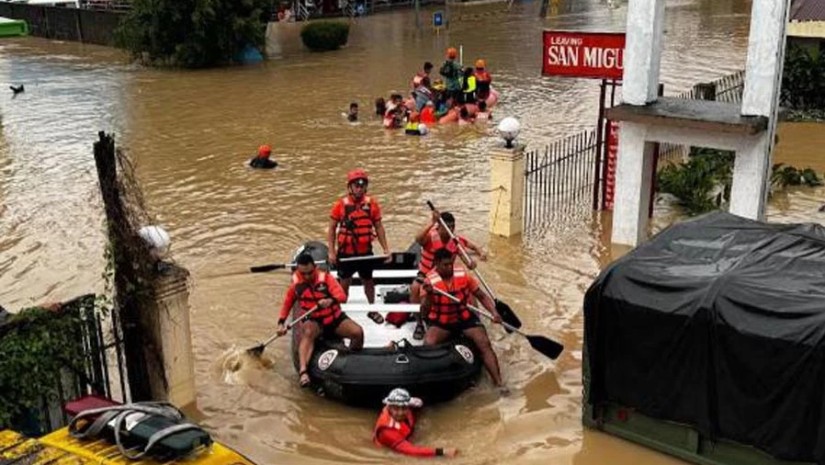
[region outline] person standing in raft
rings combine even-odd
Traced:
[[[424,339],[424,345],[438,345],[458,334],[462,334],[473,341],[481,353],[484,365],[496,386],[502,387],[502,380],[497,358],[485,329],[479,318],[467,305],[470,301],[471,296],[475,296],[482,305],[493,317],[493,322],[501,324],[501,319],[491,298],[480,289],[478,281],[462,268],[454,269],[455,256],[445,247],[434,252],[434,269],[429,272],[421,284],[421,312],[425,317],[429,326]],[[435,292],[434,288],[458,298],[461,303],[456,303],[452,300]]]
[[[490,94],[492,78],[488,71],[486,69],[486,62],[482,59],[478,59],[475,63],[475,69],[474,73],[476,81],[477,89],[476,97],[480,101],[485,101],[489,98]]]
[[[382,221],[381,207],[375,199],[367,195],[368,181],[367,173],[362,169],[354,169],[347,174],[347,195],[336,201],[332,208],[327,237],[329,252],[328,262],[336,266],[343,290],[347,294],[353,275],[357,272],[363,283],[366,297],[369,303],[373,304],[375,300],[375,286],[373,278],[373,269],[375,262],[370,260],[339,261],[348,258],[373,256],[372,242],[374,233],[387,257],[386,262],[391,261],[391,255]],[[382,324],[385,320],[379,312],[368,312],[368,317],[378,324]]]
[[[355,322],[347,317],[341,310],[340,303],[346,302],[347,297],[343,289],[333,276],[326,272],[317,269],[312,256],[307,253],[301,253],[296,260],[296,270],[293,274],[291,283],[285,294],[278,321],[278,335],[284,335],[287,331],[285,323],[293,306],[297,303],[301,312],[299,316],[312,309],[318,307],[308,319],[300,325],[301,336],[298,348],[299,364],[299,382],[301,387],[309,387],[311,380],[307,371],[307,365],[314,349],[314,342],[319,336],[349,338],[350,342],[349,349],[355,351],[360,350],[363,345],[363,329]]]
[[[383,401],[384,406],[374,426],[373,440],[378,447],[385,446],[396,452],[411,456],[423,457],[444,456],[452,458],[456,456],[458,452],[456,448],[434,448],[414,445],[407,439],[413,434],[416,419],[413,410],[424,406],[420,398],[411,397],[408,391],[402,388],[397,388],[392,390]]]
[[[439,220],[439,217],[455,236],[459,244],[466,250],[478,256],[482,261],[486,261],[487,257],[482,248],[463,237],[455,234],[455,217],[449,212],[440,213],[438,210],[434,210],[431,215],[430,221],[423,227],[415,237],[415,241],[421,246],[421,256],[419,263],[418,278],[424,278],[433,270],[435,250],[445,248],[454,254],[458,254],[458,247],[455,240],[451,239],[449,232],[444,228]],[[414,280],[410,290],[411,303],[420,303],[420,281]],[[417,323],[412,337],[417,340],[423,339],[425,331],[419,312],[416,316]],[[476,263],[468,256],[469,261],[464,261],[464,257],[459,254],[466,268],[470,270],[476,268]]]
[[[451,47],[446,50],[446,60],[439,70],[439,74],[444,78],[445,88],[448,96],[453,98],[456,101],[460,101],[462,94],[462,85],[461,81],[462,73],[461,66],[454,61],[457,59],[458,53],[456,49]]]
[[[275,161],[270,159],[271,153],[271,147],[268,145],[261,145],[258,150],[257,155],[253,158],[249,162],[250,167],[258,169],[272,169],[278,166],[278,163]]]

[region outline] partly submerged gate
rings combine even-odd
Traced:
[[[58,305],[51,305],[44,309],[27,309],[0,324],[0,366],[5,373],[0,374],[0,404],[9,409],[0,416],[0,429],[8,426],[29,436],[39,436],[67,424],[68,419],[62,407],[67,402],[82,396],[93,394],[121,401],[127,401],[127,378],[123,362],[122,339],[114,311],[106,317],[101,315],[95,296],[90,294],[79,297]]]
[[[594,195],[597,195],[597,165],[598,141],[596,130],[588,130],[557,141],[540,150],[528,151],[525,156],[524,225],[525,230],[542,226],[551,221],[577,216],[593,211]]]

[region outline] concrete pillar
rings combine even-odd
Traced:
[[[731,193],[730,213],[761,221],[765,219],[765,210],[769,188],[773,149],[777,124],[785,45],[785,32],[788,19],[790,1],[762,0],[754,0],[752,6],[748,53],[741,111],[742,115],[765,116],[769,118],[767,130],[758,136],[742,150],[736,152]]]
[[[633,0],[628,3],[626,43],[623,68],[623,81],[622,96],[623,102],[633,105],[643,105],[650,102],[656,101],[659,87],[660,60],[663,42],[665,0]]]
[[[786,24],[788,20],[790,1],[767,0],[753,0],[752,6],[745,79],[741,113],[745,115],[774,117],[778,104],[784,57]]]
[[[516,145],[514,149],[498,148],[491,150],[491,175],[490,233],[507,237],[519,235],[523,229],[523,208],[525,173],[524,152],[524,145]]]
[[[650,193],[652,186],[652,177],[655,143],[645,141],[647,133],[646,126],[628,122],[620,122],[618,154],[612,230],[612,243],[634,246],[646,239],[650,204]]]
[[[753,137],[749,144],[743,141],[743,149],[736,150],[731,190],[729,213],[764,222],[771,165],[771,154],[773,143],[772,131],[767,131]]]
[[[162,270],[155,282],[155,308],[149,309],[155,316],[152,328],[152,339],[159,345],[165,380],[155,376],[151,381],[153,400],[165,400],[181,408],[195,404],[196,398],[194,360],[191,339],[187,283],[189,274],[185,269],[162,262]]]

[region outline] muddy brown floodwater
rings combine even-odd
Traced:
[[[189,72],[149,70],[130,65],[113,49],[30,38],[0,41],[0,71],[4,83],[25,84],[26,92],[14,99],[0,97],[0,302],[11,309],[102,289],[103,222],[91,148],[98,130],[112,131],[134,158],[151,211],[172,234],[174,258],[193,273],[191,306],[200,420],[218,437],[261,463],[382,463],[400,460],[370,443],[374,412],[351,409],[315,397],[298,388],[286,344],[280,341],[267,350],[272,367],[246,367],[231,380],[216,374],[215,362],[228,348],[251,344],[272,332],[287,274],[237,275],[250,265],[283,261],[305,240],[324,238],[330,204],[343,192],[346,169],[361,165],[371,173],[371,191],[382,202],[391,247],[405,249],[428,214],[425,199],[457,213],[458,228],[491,252],[482,270],[502,298],[518,309],[527,329],[561,339],[568,348],[555,363],[544,359],[521,340],[491,331],[511,395],[500,399],[487,380],[453,402],[426,410],[416,441],[457,446],[462,453],[455,463],[574,464],[578,465],[678,463],[674,459],[602,434],[583,430],[581,423],[582,294],[611,255],[603,218],[560,221],[519,241],[492,237],[487,233],[488,148],[499,143],[490,126],[438,128],[428,137],[415,138],[384,131],[370,113],[373,98],[406,88],[408,80],[425,59],[438,63],[445,46],[463,44],[466,61],[485,58],[503,98],[494,118],[516,115],[523,124],[521,141],[535,148],[596,123],[597,81],[540,78],[541,30],[547,28],[621,31],[625,25],[626,3],[587,1],[568,3],[554,0],[551,18],[538,19],[538,2],[516,3],[508,14],[468,16],[440,34],[417,33],[412,10],[357,19],[345,50],[315,55],[301,50],[296,24],[272,31],[269,43],[278,57],[260,65]],[[740,0],[668,1],[663,80],[669,94],[744,68],[750,4]],[[771,202],[770,217],[776,221],[824,221],[816,209],[823,190],[799,189],[782,194]],[[244,164],[261,143],[270,143],[281,167],[271,172],[252,172]],[[783,142],[778,158],[825,170],[813,147],[798,160]],[[341,115],[352,100],[361,103],[362,123],[349,125]],[[679,216],[677,211],[657,206],[655,224],[658,229]],[[806,134],[811,130],[794,127],[793,134]]]

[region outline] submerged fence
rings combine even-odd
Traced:
[[[523,216],[525,229],[542,226],[549,221],[562,215],[570,215],[575,212],[589,212],[592,208],[593,191],[596,187],[596,164],[598,143],[595,130],[588,130],[567,137],[550,144],[543,150],[536,150],[525,153],[525,187]]]
[[[694,85],[691,89],[676,96],[678,98],[696,100],[709,100],[727,103],[741,103],[744,87],[745,71],[742,70],[737,72],[723,77],[717,80],[706,83],[701,83]],[[690,148],[683,145],[664,143],[660,144],[659,161],[666,163],[674,163],[682,160],[688,155]]]
[[[0,364],[5,372],[0,373],[0,406],[7,407],[0,414],[0,429],[10,427],[29,436],[39,436],[67,424],[68,418],[63,406],[69,401],[85,395],[93,394],[122,401],[126,400],[126,376],[122,348],[122,336],[113,311],[110,319],[103,318],[97,308],[95,295],[86,295],[56,306],[51,306],[45,314],[44,309],[24,311],[0,323]]]
[[[609,138],[606,133],[599,137],[596,130],[587,130],[556,141],[541,150],[528,151],[525,156],[525,186],[523,204],[524,230],[543,226],[552,221],[571,218],[582,212],[591,212],[599,202],[602,172],[606,177],[604,157],[600,157],[600,153],[604,153]],[[698,84],[686,92],[679,94],[676,98],[713,100],[728,103],[740,103],[742,98],[745,74],[743,70],[711,82]],[[663,164],[680,161],[687,156],[690,147],[672,144],[660,144],[658,159]]]

